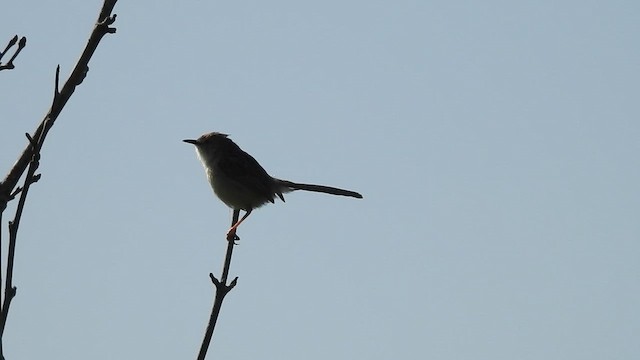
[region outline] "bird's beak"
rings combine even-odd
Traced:
[[[195,145],[199,144],[198,143],[198,142],[199,141],[190,139],[186,139],[182,141],[188,143]]]

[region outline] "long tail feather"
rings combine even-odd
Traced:
[[[277,179],[276,180],[279,184],[292,190],[302,190],[316,192],[325,193],[335,195],[347,196],[357,198],[363,198],[362,195],[356,192],[348,190],[332,187],[320,185],[308,184],[295,183],[290,181]]]

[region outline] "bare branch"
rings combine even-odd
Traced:
[[[31,144],[32,157],[29,168],[22,187],[22,190],[14,218],[14,220],[9,222],[9,242],[7,258],[7,268],[5,286],[5,294],[0,313],[0,337],[3,335],[12,299],[15,297],[17,289],[12,283],[16,241],[22,214],[30,186],[40,177],[34,174],[39,166],[41,143],[35,143],[31,137],[27,134]]]
[[[116,29],[109,26],[116,20],[116,15],[110,15],[117,0],[105,0],[96,23],[88,41],[76,65],[61,90],[59,90],[59,67],[56,71],[55,95],[50,109],[34,133],[33,138],[44,139],[65,105],[75,90],[76,86],[80,84],[86,75],[88,68],[88,64],[100,41],[105,34],[110,33],[115,33]],[[25,172],[30,161],[31,154],[28,145],[0,185],[0,212],[6,209],[7,202],[11,200],[10,195],[17,184],[21,176]]]
[[[11,48],[18,42],[18,45],[16,50],[8,62],[5,64],[0,63],[0,70],[6,70],[13,69],[16,67],[12,64],[15,59],[26,45],[26,37],[23,37],[18,41],[18,35],[15,35],[9,42],[4,51],[0,53],[0,61],[10,48]]]
[[[14,218],[9,224],[9,241],[7,259],[7,268],[4,292],[4,297],[0,305],[0,360],[4,360],[3,351],[3,335],[11,302],[16,294],[16,287],[12,284],[15,252],[18,231],[23,211],[30,186],[40,179],[40,174],[36,174],[40,160],[40,153],[48,132],[78,85],[83,81],[88,70],[88,63],[103,36],[108,33],[115,33],[116,29],[109,27],[115,20],[115,15],[110,15],[117,0],[105,0],[99,16],[85,48],[76,65],[61,90],[59,86],[60,66],[56,69],[54,94],[51,107],[47,114],[41,122],[33,135],[25,134],[28,140],[28,144],[21,155],[0,185],[0,220],[9,200],[10,201],[20,194]],[[26,38],[22,37],[18,43],[18,49],[5,66],[13,66],[12,62],[26,44]],[[25,171],[27,171],[22,188],[16,186],[20,178]],[[17,36],[12,39],[0,58],[17,40]]]
[[[8,43],[4,51],[0,52],[0,61],[4,55],[12,47],[17,43],[18,39],[18,35],[14,35],[14,36]]]
[[[59,89],[60,66],[59,64],[58,64],[56,68],[55,77],[54,89],[54,93],[52,103],[52,107],[58,100],[58,98],[60,94]]]
[[[232,280],[230,284],[226,284],[227,281],[233,249],[236,240],[240,240],[236,237],[229,240],[228,241],[227,249],[221,278],[219,281],[211,272],[209,275],[212,282],[216,288],[216,292],[209,321],[197,360],[204,360],[209,347],[222,304],[223,301],[228,292],[229,292],[236,286],[238,278],[237,277]],[[238,221],[240,212],[239,210],[234,210],[232,222],[232,226]]]

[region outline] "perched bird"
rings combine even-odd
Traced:
[[[244,216],[231,227],[227,233],[227,239],[232,240],[236,238],[236,231],[238,227],[251,213],[255,209],[269,202],[274,203],[276,195],[284,202],[283,194],[296,190],[303,190],[359,198],[363,196],[356,192],[328,186],[296,183],[271,177],[259,163],[224,134],[217,132],[212,132],[203,135],[196,139],[187,139],[182,141],[195,145],[197,153],[205,169],[207,178],[217,197],[228,206],[236,211],[245,210]]]

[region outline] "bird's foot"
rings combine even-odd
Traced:
[[[236,234],[235,228],[232,228],[227,232],[226,237],[227,241],[233,241],[235,245],[236,243],[234,242],[240,240],[240,239]]]

